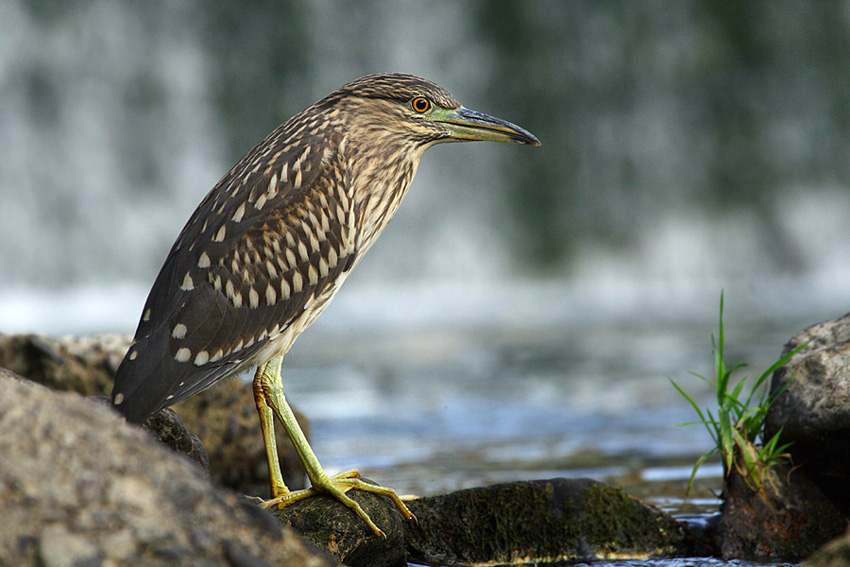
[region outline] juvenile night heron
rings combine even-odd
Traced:
[[[346,278],[388,223],[410,186],[424,151],[437,143],[476,140],[540,145],[534,135],[508,122],[462,107],[450,93],[430,81],[403,73],[366,76],[347,84],[287,121],[256,146],[225,175],[199,205],[175,242],[150,292],[133,343],[117,371],[111,402],[130,422],[143,422],[150,414],[208,388],[224,378],[257,367],[253,387],[270,472],[271,498],[262,505],[282,507],[318,493],[330,493],[359,515],[378,536],[383,533],[346,491],[357,489],[389,496],[408,519],[412,515],[393,490],[362,482],[356,470],[328,477],[322,468],[295,419],[284,396],[280,371],[282,359],[298,336],[323,312]],[[306,469],[312,488],[291,492],[282,481],[274,435],[274,415],[282,422]]]

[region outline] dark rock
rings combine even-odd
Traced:
[[[818,324],[804,330],[792,338],[785,347],[786,354],[803,344],[807,345],[773,376],[771,388],[774,392],[786,388],[769,411],[766,421],[766,434],[769,438],[781,430],[781,443],[793,443],[789,449],[794,464],[817,484],[829,498],[833,500],[846,516],[850,516],[850,444],[850,314],[839,319]]]
[[[290,527],[298,534],[331,553],[341,562],[351,567],[403,567],[407,565],[403,524],[408,524],[390,498],[352,489],[347,494],[358,503],[385,534],[385,538],[377,537],[355,513],[333,497],[322,495],[311,497],[274,512],[284,525]]]
[[[843,535],[824,546],[811,555],[803,564],[807,567],[850,567],[850,529],[843,534]]]
[[[199,464],[204,470],[209,471],[210,467],[208,454],[203,444],[198,436],[188,432],[182,421],[172,409],[167,408],[150,416],[143,425],[144,429],[148,430],[164,444],[176,452],[183,454]]]
[[[282,530],[273,517],[237,495],[214,487],[203,472],[103,406],[75,395],[56,393],[31,383],[0,375],[0,564],[22,566],[105,565],[151,566],[170,565],[260,565],[325,566],[338,564],[329,557],[311,549],[289,530]]]
[[[670,516],[629,496],[621,490],[589,480],[554,479],[546,481],[526,481],[465,490],[445,495],[413,500],[407,503],[419,521],[404,523],[406,545],[410,560],[443,565],[529,563],[605,559],[642,559],[657,557],[690,555],[694,548],[686,526],[677,522]]]
[[[202,439],[208,455],[210,475],[216,483],[246,494],[268,497],[269,477],[262,437],[250,385],[232,378],[173,407],[188,428]],[[0,335],[0,366],[54,390],[73,391],[86,396],[108,396],[111,391],[114,373],[131,343],[131,338],[118,335],[107,335],[81,338],[68,336],[58,340],[38,335]],[[276,424],[278,447],[284,480],[291,489],[305,487],[306,476],[297,454],[280,425]],[[304,417],[295,412],[306,434],[310,431]]]
[[[743,559],[757,561],[799,562],[821,546],[841,534],[848,524],[838,509],[806,475],[785,464],[775,464],[764,471],[761,488],[756,488],[741,475],[747,469],[736,466],[726,475],[718,536],[720,540],[721,556],[725,559]]]

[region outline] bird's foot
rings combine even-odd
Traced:
[[[326,475],[314,481],[312,487],[307,489],[292,491],[285,489],[270,500],[261,502],[260,506],[265,509],[276,508],[284,508],[303,499],[322,493],[329,494],[356,513],[378,537],[386,537],[385,533],[375,524],[358,503],[346,494],[350,490],[355,489],[390,497],[406,519],[416,519],[394,490],[368,483],[361,479],[358,470],[352,470],[328,477]]]

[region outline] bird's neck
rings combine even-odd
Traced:
[[[368,250],[390,221],[410,187],[418,167],[422,152],[414,148],[384,153],[370,145],[369,149],[364,151],[377,154],[359,157],[368,159],[354,159],[350,163],[358,164],[352,168],[353,201],[359,221],[359,249],[361,254]],[[382,156],[389,155],[399,156],[389,160]]]

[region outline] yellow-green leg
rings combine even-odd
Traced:
[[[269,467],[272,498],[261,505],[266,508],[276,507],[281,508],[319,493],[329,493],[351,509],[380,537],[385,535],[369,517],[358,503],[345,494],[350,490],[356,489],[389,496],[407,519],[413,518],[412,514],[392,489],[369,484],[360,479],[358,470],[348,471],[329,477],[324,471],[308,442],[284,396],[280,372],[282,357],[277,357],[259,366],[253,384],[254,395],[259,414]],[[305,468],[312,485],[310,489],[290,491],[284,483],[280,469],[274,431],[273,415],[281,421]]]

